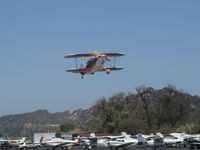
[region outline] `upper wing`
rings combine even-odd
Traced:
[[[122,53],[87,53],[85,54],[70,54],[63,57],[65,58],[69,58],[84,57],[88,57],[100,55],[103,55],[111,57],[117,57],[125,55]]]
[[[126,54],[120,53],[100,53],[100,54],[111,57],[115,57],[124,56]]]

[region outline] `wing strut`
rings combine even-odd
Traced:
[[[115,68],[116,61],[116,57],[114,57],[113,68]]]
[[[76,67],[77,70],[77,57],[75,57]]]

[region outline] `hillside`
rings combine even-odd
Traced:
[[[79,125],[77,124],[82,124],[86,121],[88,117],[90,112],[89,109],[84,110],[78,109],[80,110],[71,111],[67,111],[55,113],[51,113],[46,110],[39,110],[32,112],[14,115],[9,115],[0,117],[0,131],[5,135],[29,135],[33,133],[34,132],[54,132],[58,130],[59,128],[59,124],[67,122],[69,122]]]
[[[121,130],[125,130],[133,133],[138,132],[149,132],[149,125],[151,126],[151,130],[154,131],[160,130],[161,131],[166,131],[173,127],[175,129],[179,127],[188,123],[192,123],[197,120],[193,117],[199,117],[200,100],[200,96],[193,96],[187,93],[178,91],[178,90],[168,87],[161,89],[156,90],[151,87],[147,87],[142,91],[138,91],[138,93],[118,93],[107,99],[103,98],[98,100],[95,105],[88,109],[83,110],[81,109],[73,111],[68,111],[53,113],[51,113],[46,110],[39,110],[32,112],[20,114],[13,115],[9,115],[0,117],[0,132],[4,135],[15,135],[20,136],[24,135],[28,136],[35,132],[54,132],[59,130],[59,124],[68,122],[73,123],[77,126],[84,126],[86,130],[97,130],[105,132],[121,132]],[[149,106],[148,110],[149,116],[147,116],[147,111],[145,114],[145,106],[141,100],[142,97],[146,98],[146,101]]]

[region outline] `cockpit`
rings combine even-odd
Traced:
[[[90,66],[93,62],[97,60],[97,58],[93,58],[91,59],[87,62],[87,63],[86,67],[90,67]]]

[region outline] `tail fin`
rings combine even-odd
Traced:
[[[129,139],[133,139],[131,137],[124,132],[121,133],[121,134],[124,138]]]
[[[96,137],[95,133],[91,133],[90,136],[90,137],[95,138]]]
[[[155,134],[161,138],[165,137],[162,135],[164,134],[161,134],[160,132]]]
[[[23,137],[20,141],[21,145],[22,144],[25,142],[26,138],[27,137]]]

